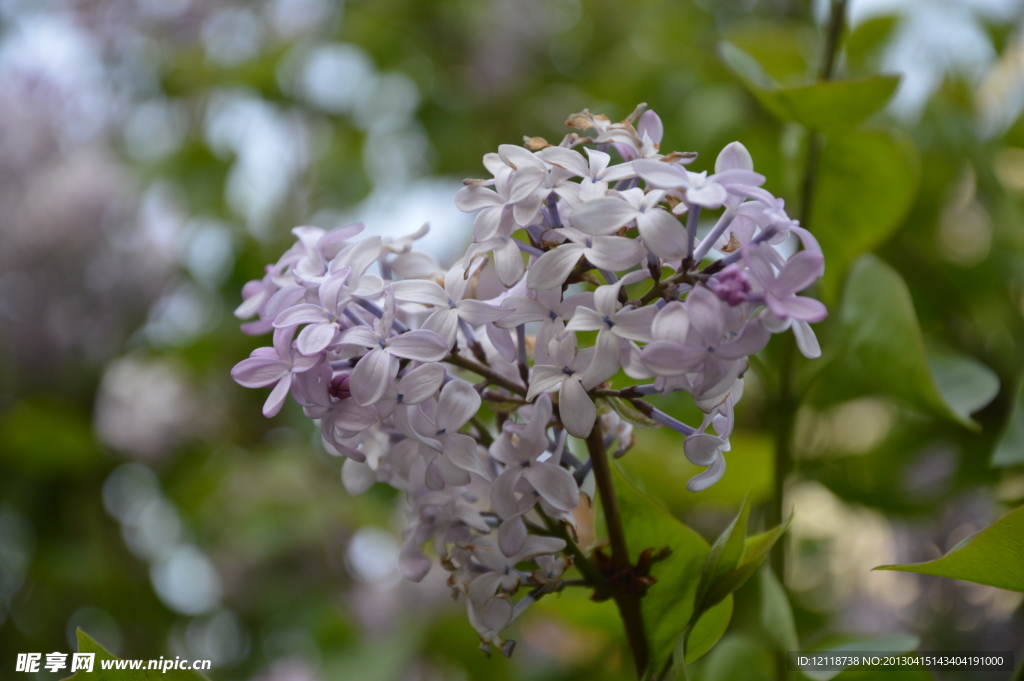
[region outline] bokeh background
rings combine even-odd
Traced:
[[[630,665],[614,610],[575,593],[544,600],[513,628],[518,647],[512,660],[484,658],[461,603],[453,603],[437,567],[421,586],[402,582],[394,563],[404,524],[402,501],[379,485],[357,499],[345,495],[338,470],[294,404],[270,421],[259,416],[263,394],[233,385],[228,370],[261,342],[242,335],[232,314],[242,286],[289,245],[294,225],[336,226],[363,219],[371,233],[402,235],[431,222],[423,247],[449,263],[468,240],[470,220],[451,204],[463,178],[482,176],[481,155],[529,134],[559,140],[567,114],[589,107],[616,120],[646,101],[666,122],[665,148],[701,152],[696,169],[710,168],[717,150],[734,139],[746,144],[773,192],[799,207],[806,131],[772,118],[720,59],[715,47],[725,39],[754,55],[780,83],[806,82],[818,69],[827,4],[790,0],[76,0],[0,0],[0,677],[12,679],[16,652],[72,652],[78,625],[122,658],[212,658],[214,681],[627,679]],[[898,142],[854,174],[885,177],[876,197],[856,197],[855,213],[887,205],[871,235],[828,236],[845,255],[821,294],[836,311],[845,263],[872,249],[907,280],[929,350],[955,352],[988,366],[999,393],[975,415],[981,433],[906,408],[879,393],[805,401],[797,413],[795,471],[787,483],[786,505],[794,510],[785,580],[804,648],[834,636],[907,632],[920,636],[925,650],[1023,649],[1021,594],[919,575],[869,572],[877,564],[933,559],[1024,500],[1024,413],[1016,406],[1024,353],[1024,4],[1018,0],[853,0],[841,74],[900,73],[904,78],[892,103],[869,124]],[[724,481],[693,495],[683,487],[694,471],[670,434],[645,432],[621,466],[681,518],[712,539],[752,490],[755,526],[764,523],[774,484],[771,347],[748,381]],[[710,679],[771,679],[772,661],[743,608],[757,595],[743,590],[731,632],[696,672]],[[834,316],[818,328],[828,360],[844,333]]]

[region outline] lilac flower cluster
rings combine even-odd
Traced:
[[[470,620],[484,642],[510,654],[513,644],[499,635],[535,599],[564,587],[567,542],[553,528],[575,532],[580,495],[592,465],[571,454],[567,438],[590,438],[619,457],[631,446],[633,425],[664,425],[685,435],[683,455],[705,469],[687,484],[691,491],[703,490],[721,479],[748,357],[764,348],[771,335],[791,328],[804,355],[821,354],[809,324],[827,316],[821,302],[797,295],[823,274],[824,261],[816,240],[785,213],[783,202],[765,191],[747,150],[736,141],[719,153],[713,174],[690,171],[695,153],[661,153],[662,122],[642,106],[621,123],[585,111],[568,119],[575,130],[555,145],[530,137],[523,146],[503,145],[483,158],[492,179],[467,181],[455,200],[462,211],[476,212],[473,241],[462,260],[445,273],[430,256],[411,249],[422,232],[400,240],[358,238],[362,224],[335,229],[295,228],[298,241],[260,280],[247,283],[237,316],[259,318],[242,326],[250,334],[273,332],[273,346],[258,349],[231,372],[243,387],[272,388],[263,413],[273,417],[290,394],[319,426],[326,451],[345,458],[341,477],[352,494],[384,481],[407,494],[410,523],[399,564],[405,577],[418,581],[432,568],[423,546],[430,543],[457,593],[465,594]],[[689,426],[645,402],[644,396],[688,391],[705,415],[701,424]],[[634,380],[619,390],[609,382],[620,373]],[[701,218],[720,210],[712,227],[703,230]],[[530,591],[516,602],[512,598],[524,584]]]

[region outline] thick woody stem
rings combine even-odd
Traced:
[[[611,549],[613,569],[617,573],[629,573],[631,566],[623,525],[616,498],[610,465],[604,445],[600,420],[597,420],[586,441],[589,452],[601,505],[604,513]],[[648,644],[645,636],[640,606],[641,596],[631,589],[628,580],[621,588],[612,583],[611,594],[620,612],[638,676],[642,676],[648,665]]]

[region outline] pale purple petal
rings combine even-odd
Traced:
[[[517,351],[510,332],[508,329],[496,327],[493,323],[489,323],[485,327],[486,334],[492,345],[501,357],[509,362],[515,362],[517,359]]]
[[[301,304],[284,310],[274,319],[273,326],[276,328],[285,328],[301,324],[322,322],[328,319],[327,313],[319,305],[305,304]]]
[[[532,265],[528,271],[527,278],[527,286],[532,289],[539,290],[552,289],[562,285],[585,252],[585,247],[576,244],[568,243],[559,246],[539,257]]]
[[[509,557],[513,556],[521,550],[527,537],[527,530],[525,524],[520,516],[516,516],[503,521],[498,529],[498,544],[501,551],[505,556]]]
[[[367,406],[379,400],[394,375],[392,369],[397,370],[397,361],[393,360],[388,352],[379,347],[370,351],[359,360],[352,372],[350,382],[350,390],[357,403],[362,406]]]
[[[360,463],[350,458],[346,458],[342,466],[341,474],[343,485],[350,495],[357,496],[365,492],[373,486],[377,480],[375,472],[370,467],[364,463]]]
[[[725,458],[720,453],[708,469],[692,478],[687,484],[687,489],[692,492],[700,492],[710,487],[720,480],[724,474],[725,470]]]
[[[398,562],[400,571],[405,579],[415,582],[420,582],[429,572],[432,565],[430,559],[423,554],[418,544],[410,537],[399,554]]]
[[[387,341],[387,346],[391,353],[397,357],[423,362],[438,362],[447,354],[450,346],[443,337],[432,331],[424,329],[420,329],[404,333]]]
[[[685,171],[677,165],[660,161],[644,159],[640,159],[633,162],[634,169],[637,173],[649,186],[667,189],[689,186],[689,182]]]
[[[287,364],[276,358],[264,357],[250,357],[236,364],[231,371],[232,378],[240,385],[247,388],[256,388],[265,387],[280,380],[289,374],[289,368]]]
[[[638,215],[637,224],[639,232],[647,249],[660,257],[668,259],[680,259],[686,254],[688,246],[688,240],[685,228],[676,217],[662,209],[656,207]]]
[[[573,172],[578,177],[590,177],[590,168],[588,162],[580,153],[570,149],[552,146],[544,149],[540,152],[541,157],[550,164],[555,165]]]
[[[684,304],[679,301],[672,301],[665,305],[656,315],[652,323],[652,337],[658,340],[668,340],[678,343],[684,343],[689,329],[689,317]]]
[[[379,338],[375,332],[370,328],[365,326],[357,326],[346,330],[342,333],[339,339],[340,343],[352,344],[370,348],[378,347],[379,343]]]
[[[767,344],[770,339],[771,334],[763,325],[759,319],[748,321],[737,339],[729,343],[718,346],[715,352],[722,358],[728,360],[740,359],[761,351]]]
[[[335,427],[345,431],[354,432],[359,432],[373,425],[377,419],[377,411],[371,406],[361,406],[352,398],[339,401],[334,405],[332,413]]]
[[[467,381],[457,379],[449,382],[441,391],[437,409],[437,416],[436,423],[439,431],[450,432],[455,432],[469,421],[479,410],[481,402],[481,397]]]
[[[607,326],[603,320],[603,318],[597,311],[584,307],[577,307],[574,315],[565,327],[567,331],[591,331],[604,329]]]
[[[824,320],[827,316],[827,309],[824,304],[817,300],[812,298],[801,296],[788,296],[780,300],[784,306],[787,312],[790,317],[799,321],[815,323]]]
[[[398,381],[397,393],[401,395],[403,404],[414,405],[425,401],[437,393],[443,382],[446,372],[443,365],[436,363],[427,363],[410,370]]]
[[[687,310],[689,316],[691,334],[695,331],[703,342],[709,345],[717,345],[724,333],[724,317],[723,308],[728,307],[713,292],[701,285],[693,289],[686,300]]]
[[[645,134],[656,144],[660,144],[662,140],[664,132],[663,124],[660,118],[654,110],[647,110],[639,118],[636,128],[637,132],[641,139]]]
[[[491,506],[500,518],[512,517],[520,513],[519,503],[514,494],[514,490],[524,471],[522,467],[513,465],[506,468],[494,481],[491,486],[490,495]]]
[[[482,460],[478,454],[478,446],[475,440],[468,435],[457,433],[448,433],[442,437],[443,454],[452,464],[465,471],[476,474],[485,479],[489,477],[483,466]]]
[[[537,190],[543,183],[546,176],[546,172],[538,168],[522,168],[514,173],[508,185],[509,193],[508,203],[515,204],[527,200],[534,196]]]
[[[624,309],[614,316],[614,326],[611,330],[614,334],[622,338],[640,342],[648,342],[652,340],[652,326],[653,320],[658,310],[653,306],[646,306],[635,309]]]
[[[719,437],[704,433],[696,433],[685,438],[684,443],[684,454],[691,463],[701,466],[710,466],[719,455],[724,444],[723,440]]]
[[[299,334],[296,343],[296,347],[301,354],[308,356],[317,355],[331,345],[338,336],[338,328],[336,324],[328,323],[320,323],[306,326]]]
[[[447,307],[438,308],[428,316],[426,320],[422,323],[421,329],[435,332],[443,338],[447,348],[450,348],[456,339],[458,327],[459,316],[456,310],[446,306]]]
[[[517,202],[513,207],[513,217],[516,223],[521,226],[527,226],[535,222],[544,197],[542,192],[538,191],[527,196],[523,199]]]
[[[765,182],[766,178],[762,175],[753,171],[752,169],[738,168],[730,168],[716,173],[708,179],[713,179],[715,183],[722,185],[732,184],[741,185],[749,187],[759,187]]]
[[[560,383],[565,376],[562,371],[562,367],[558,367],[549,365],[537,365],[533,367],[533,373],[528,393],[526,397],[528,401],[533,399],[533,397],[554,387]]]
[[[459,302],[457,306],[459,316],[472,326],[479,326],[489,322],[494,322],[502,319],[509,313],[499,307],[478,300],[470,299],[466,299]]]
[[[624,270],[640,262],[646,254],[644,247],[636,241],[629,238],[614,236],[598,237],[593,240],[593,246],[585,250],[585,254],[589,261],[598,267],[614,271]]]
[[[686,192],[686,199],[690,204],[697,205],[709,208],[717,208],[721,206],[728,197],[727,191],[723,185],[713,182],[711,182],[702,187],[696,188],[690,187]]]
[[[396,300],[436,306],[447,306],[448,297],[444,290],[433,281],[421,280],[407,280],[392,283]]]
[[[563,424],[568,432],[576,438],[586,438],[590,433],[596,418],[596,408],[593,402],[580,382],[573,377],[568,377],[562,384],[559,394],[559,410]]]
[[[514,169],[521,171],[526,168],[538,169],[543,171],[545,167],[543,161],[534,153],[521,146],[508,144],[504,144],[498,146],[498,154],[501,160]]]
[[[462,187],[457,193],[455,199],[456,206],[463,212],[472,212],[484,208],[503,205],[503,202],[496,192],[484,186],[475,184]]]
[[[801,251],[791,257],[779,275],[773,290],[777,295],[781,293],[797,293],[805,289],[823,274],[824,268],[824,259],[822,255],[808,251]]]
[[[619,198],[608,196],[588,201],[577,206],[573,209],[570,220],[574,227],[588,234],[595,235],[608,235],[613,234],[637,217],[637,212],[635,208]]]
[[[579,504],[579,489],[572,475],[564,469],[556,465],[540,463],[542,464],[533,464],[525,470],[523,475],[545,501],[557,509],[563,511],[569,511],[575,509]]]
[[[813,359],[821,356],[821,349],[815,334],[807,322],[799,321],[793,321],[792,328],[799,350],[807,357]]]
[[[542,555],[551,555],[563,550],[566,546],[565,540],[554,537],[547,537],[535,535],[529,535],[517,557],[521,560],[527,560]]]
[[[608,330],[602,330],[598,335],[590,363],[580,377],[580,381],[585,389],[593,389],[616,374],[620,367],[619,363],[620,357],[620,339]]]
[[[276,384],[267,399],[263,407],[263,415],[269,418],[275,416],[280,412],[291,386],[292,380],[292,374],[288,373]]]
[[[520,279],[525,271],[523,256],[515,241],[512,237],[507,237],[501,244],[495,247],[493,252],[496,271],[501,282],[506,286],[511,287]]]
[[[723,148],[716,159],[715,168],[715,173],[719,174],[732,169],[753,170],[753,161],[749,152],[743,144],[737,141],[734,141]]]
[[[658,340],[648,344],[641,351],[641,363],[658,376],[673,376],[680,375],[692,370],[695,353],[694,349],[673,341]]]

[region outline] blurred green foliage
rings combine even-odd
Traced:
[[[527,134],[559,139],[566,114],[586,108],[620,119],[645,101],[666,121],[663,148],[698,151],[697,170],[710,168],[717,149],[738,138],[794,217],[800,210],[810,125],[824,130],[816,191],[806,225],[820,240],[829,264],[819,292],[832,314],[817,330],[825,356],[796,362],[796,460],[791,486],[797,507],[789,549],[791,561],[820,577],[811,585],[787,579],[785,590],[766,567],[734,594],[732,623],[720,642],[689,669],[690,679],[774,679],[779,651],[877,628],[909,630],[930,649],[1020,648],[1024,626],[1019,605],[935,579],[908,577],[916,598],[901,602],[870,573],[852,580],[827,558],[861,525],[814,526],[836,518],[823,507],[800,508],[801,491],[825,490],[845,507],[882,521],[866,550],[890,550],[892,561],[910,563],[940,556],[966,529],[976,532],[1024,499],[1024,230],[1024,120],[990,133],[983,124],[977,83],[948,73],[918,117],[898,118],[884,108],[896,81],[881,72],[885,53],[905,22],[895,15],[872,18],[846,33],[838,83],[815,85],[823,43],[808,3],[572,0],[478,3],[465,0],[366,0],[333,4],[323,20],[300,37],[268,37],[252,57],[230,66],[210,60],[197,33],[143,21],[117,27],[123,36],[145,34],[161,57],[148,96],[182,104],[188,124],[181,146],[162,158],[140,162],[114,134],[112,139],[139,190],[162,183],[174,188],[188,214],[231,224],[233,263],[226,278],[202,285],[220,312],[201,333],[176,344],[155,342],[140,331],[113,352],[180,360],[198,408],[191,421],[212,420],[157,457],[136,457],[158,474],[158,496],[177,509],[183,540],[208,553],[224,584],[219,606],[232,614],[236,645],[210,673],[212,679],[464,679],[630,679],[630,662],[614,607],[573,589],[538,603],[512,629],[520,647],[511,660],[484,658],[460,603],[451,604],[441,583],[382,587],[353,569],[349,548],[359,528],[370,526],[399,540],[400,500],[379,486],[357,499],[344,495],[337,462],[323,453],[295,404],[269,422],[258,415],[263,396],[230,383],[229,367],[265,341],[242,336],[230,315],[243,285],[290,242],[289,228],[346,211],[372,193],[376,182],[364,162],[376,141],[351,115],[324,110],[297,93],[294,65],[316,45],[343,43],[361,48],[377,71],[409,76],[420,96],[412,124],[430,143],[422,161],[427,176],[479,177],[481,155]],[[104,505],[104,482],[131,456],[102,441],[92,423],[103,363],[75,356],[72,382],[34,382],[0,359],[0,662],[8,675],[17,652],[73,651],[75,627],[81,626],[120,657],[148,658],[203,650],[216,619],[170,608],[154,588],[153,567]],[[620,463],[624,474],[659,505],[655,520],[637,521],[639,534],[673,522],[681,549],[654,571],[666,591],[676,570],[699,578],[708,546],[750,494],[750,532],[768,530],[783,348],[778,337],[753,363],[723,481],[702,493],[687,493],[684,482],[696,472],[672,432],[638,429],[636,446]],[[211,100],[225,92],[243,92],[310,126],[309,162],[262,229],[249,229],[226,190],[237,156],[213,145],[203,131]],[[659,663],[668,659],[690,614],[674,595],[648,604]],[[999,59],[1012,60],[1012,21],[991,21],[985,26]],[[689,422],[700,421],[695,407],[674,397],[652,401]],[[875,678],[875,672],[846,671],[836,679]],[[900,672],[908,679],[932,678],[926,670]],[[182,267],[175,281],[195,279]]]

